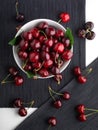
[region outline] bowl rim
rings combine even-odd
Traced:
[[[38,21],[40,23],[41,22],[48,22],[49,23],[50,22],[55,24],[64,31],[66,31],[66,27],[65,29],[64,26],[63,26],[59,23],[53,20],[49,19],[36,19],[32,20],[23,25],[18,31],[15,36],[15,38],[20,35],[23,31],[26,31],[31,30],[25,27],[27,26],[34,23],[35,22],[37,22],[38,25]],[[18,56],[17,53],[15,53],[15,48],[17,48],[17,46],[13,46],[12,48],[13,54],[14,59],[19,68],[26,74],[28,73],[21,67],[21,66],[18,60],[17,59]],[[60,72],[61,73],[66,69],[69,64],[71,60],[72,59],[69,60],[65,62],[66,64],[61,67]],[[46,79],[54,77],[56,75],[51,74],[50,75],[46,77],[41,77],[40,75],[36,76],[40,79]],[[73,52],[73,47],[72,45],[71,51]],[[17,55],[17,57],[15,56]],[[25,28],[27,29],[24,29]]]

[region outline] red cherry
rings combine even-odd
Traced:
[[[68,92],[64,92],[63,95],[62,95],[65,100],[69,100],[71,97],[70,93]]]
[[[35,69],[37,69],[41,68],[41,65],[43,65],[39,62],[34,62],[36,63],[32,63],[32,67]]]
[[[45,31],[46,35],[50,36],[54,36],[56,32],[55,29],[56,28],[50,27],[48,28],[46,28]]]
[[[85,108],[86,107],[82,104],[81,104],[76,107],[77,111],[81,114],[84,114]]]
[[[87,78],[84,76],[80,75],[78,78],[78,82],[82,84],[86,83],[87,82]]]
[[[54,49],[55,51],[61,54],[62,52],[63,54],[64,49],[64,45],[61,43],[57,43],[56,45],[55,43]]]
[[[18,73],[17,69],[14,67],[10,67],[9,69],[9,73],[14,76],[16,76]]]
[[[61,30],[57,30],[55,35],[56,35],[57,38],[62,37],[64,37],[64,32]]]
[[[41,56],[42,60],[49,60],[50,58],[50,54],[47,52],[43,51],[42,53],[41,51]]]
[[[38,62],[39,58],[39,53],[35,52],[31,52],[29,55],[29,58],[30,62],[34,62],[32,63],[37,62]]]
[[[86,115],[84,114],[80,114],[78,118],[79,120],[83,122],[87,120]]]
[[[23,32],[21,37],[28,41],[31,41],[33,38],[32,33],[30,32]]]
[[[40,33],[39,34],[39,30],[37,28],[33,28],[33,29],[29,31],[31,32],[33,37],[36,38],[38,38]]]
[[[21,86],[23,84],[24,80],[22,76],[16,76],[14,79],[16,87],[17,86]]]
[[[30,63],[27,63],[23,69],[26,71],[30,71],[32,68],[32,67]]]
[[[67,13],[62,13],[61,12],[60,17],[62,21],[62,22],[66,23],[67,22],[70,20],[70,15]]]
[[[18,112],[19,115],[23,117],[27,115],[27,110],[23,107],[21,107]]]
[[[64,52],[62,56],[63,59],[67,61],[71,59],[73,55],[73,52],[71,50],[68,50],[64,51]]]
[[[35,50],[39,49],[41,46],[41,42],[40,44],[39,40],[35,39],[30,43],[31,48]]]
[[[56,100],[54,103],[54,107],[58,109],[62,107],[62,102],[60,100]]]
[[[53,45],[53,40],[52,39],[48,39],[45,41],[45,45],[49,47],[52,47]]]
[[[49,27],[47,26],[49,26],[47,22],[41,22],[38,26],[39,29],[44,29]]]
[[[66,38],[63,38],[62,41],[64,45],[65,48],[68,48],[70,45],[70,39]]]
[[[54,117],[50,117],[48,121],[49,125],[54,126],[56,126],[57,122],[57,119]]]
[[[20,50],[25,51],[28,47],[28,41],[22,40],[21,40],[19,44]]]
[[[74,67],[74,74],[77,76],[81,75],[81,70],[79,66],[75,66],[77,67]]]
[[[39,36],[39,40],[42,44],[46,39],[46,37],[42,35]]]
[[[18,108],[22,107],[22,100],[19,98],[18,98],[13,101],[13,105],[14,107],[18,107]]]
[[[45,61],[43,66],[46,68],[50,68],[53,64],[53,62],[50,58],[49,60]]]
[[[49,76],[49,73],[47,69],[41,68],[43,69],[39,70],[39,75],[43,77],[45,77]]]
[[[20,51],[19,50],[18,55],[22,60],[26,60],[28,56],[28,53],[24,51]]]

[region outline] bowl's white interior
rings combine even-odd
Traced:
[[[53,26],[58,29],[62,29],[65,33],[66,30],[63,26],[56,22],[52,20],[46,19],[35,19],[37,20],[33,20],[27,23],[23,26],[22,26],[15,36],[16,37],[20,35],[23,31],[28,31],[32,28],[36,26],[41,22],[46,22],[50,25]],[[17,52],[18,48],[18,44],[17,46],[13,46],[13,55],[16,62],[19,67],[22,71],[26,73],[26,71],[24,71],[22,67],[23,63],[21,59],[19,57]],[[60,69],[60,73],[63,72],[66,67],[67,67],[71,60],[67,61],[66,61]],[[38,78],[42,78],[42,79],[46,78],[50,78],[54,76],[55,75],[50,75],[47,77],[42,77],[38,75]],[[71,50],[73,51],[73,47]]]

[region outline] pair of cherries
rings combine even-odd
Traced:
[[[53,95],[54,94],[60,96],[65,100],[69,100],[71,97],[70,93],[66,91],[63,93],[59,93],[55,92],[49,85],[49,93],[54,102],[53,103],[53,108],[54,106],[57,110],[58,109],[62,107],[62,101],[58,99],[57,98],[57,101]],[[56,126],[57,122],[57,121],[56,117],[53,116],[48,119],[49,127],[54,126]]]
[[[77,67],[74,67],[73,72],[74,70],[74,75],[76,76],[79,83],[83,84],[87,82],[87,77],[86,77],[92,70],[92,68],[87,69],[85,74],[83,75],[80,67],[79,66],[75,66]]]
[[[79,114],[78,119],[78,120],[83,122],[87,120],[87,116],[88,117],[94,114],[98,113],[98,110],[97,109],[85,108],[87,107],[83,104],[78,104],[80,105],[77,105],[76,109]],[[85,115],[86,111],[90,111],[90,113],[86,114]]]
[[[34,100],[30,102],[25,103],[25,102],[22,101],[22,99],[18,98],[13,101],[13,106],[17,108],[19,108],[18,113],[19,115],[23,117],[27,115],[27,109],[23,106],[26,104],[27,105],[31,105],[28,107],[32,107],[33,103],[34,105]]]
[[[23,84],[24,80],[22,76],[18,75],[19,72],[18,71],[15,67],[10,67],[8,71],[9,73],[1,82],[1,84],[9,83],[14,82],[15,85],[17,86],[21,86]],[[11,76],[13,80],[8,80],[8,78],[10,78]]]

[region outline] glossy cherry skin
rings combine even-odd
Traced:
[[[21,40],[19,44],[20,50],[25,51],[28,47],[29,46],[28,41],[24,40]]]
[[[71,96],[69,92],[64,92],[62,96],[63,96],[63,99],[68,100],[72,97]]]
[[[61,12],[60,17],[62,21],[62,22],[66,23],[67,22],[70,20],[70,15],[67,13],[62,13]]]
[[[76,109],[80,114],[84,114],[85,110],[85,108],[84,104],[81,104],[77,106]]]
[[[22,36],[25,40],[30,41],[33,39],[32,33],[30,32],[23,32],[21,38]]]
[[[59,109],[60,108],[62,107],[62,102],[59,100],[54,101],[54,104],[53,104],[55,108]]]
[[[41,68],[42,65],[41,62],[34,62],[36,63],[32,63],[32,65],[33,69],[37,69]]]
[[[39,49],[40,47],[41,49],[41,44],[39,40],[35,39],[30,43],[31,48],[35,50]]]
[[[49,125],[54,126],[56,126],[57,122],[57,119],[54,117],[50,117],[48,120]]]
[[[39,71],[39,75],[43,77],[45,77],[49,76],[49,73],[47,69],[43,68],[40,70]]]
[[[32,67],[30,63],[27,63],[23,69],[26,71],[30,71],[32,68]]]
[[[55,75],[59,74],[60,73],[60,69],[58,67],[54,66],[51,68],[51,73]]]
[[[44,62],[43,66],[46,68],[50,68],[53,64],[53,61],[50,59],[45,61]]]
[[[86,83],[87,82],[87,78],[84,76],[80,75],[78,78],[78,82],[82,84]]]
[[[66,61],[70,60],[72,58],[73,54],[73,52],[71,50],[67,50],[63,52],[65,53],[62,54],[62,58]]]
[[[62,37],[64,37],[64,32],[61,30],[57,30],[55,35],[57,38]]]
[[[36,38],[38,38],[40,34],[39,30],[37,28],[33,28],[30,32],[31,32],[33,37]]]
[[[24,51],[20,51],[19,50],[18,55],[22,60],[26,60],[28,56],[28,53]]]
[[[62,54],[64,50],[64,44],[60,43],[56,43],[58,44],[55,44],[54,49],[55,52]]]
[[[78,66],[76,66],[76,68],[75,66],[73,70],[75,75],[77,76],[81,75],[81,68]]]
[[[43,61],[45,60],[49,60],[50,58],[50,54],[48,52],[44,51],[41,52],[41,57]]]
[[[22,101],[20,98],[18,98],[13,101],[13,105],[14,107],[18,107],[18,108],[22,107],[23,102]]]
[[[23,22],[24,20],[24,14],[19,13],[16,17],[16,20],[19,22]]]
[[[35,52],[32,52],[29,54],[29,58],[30,62],[34,62],[32,63],[37,62],[39,61],[39,53]]]
[[[87,120],[86,115],[84,114],[80,114],[78,118],[79,120],[83,122]]]
[[[18,112],[19,115],[23,117],[27,115],[27,110],[23,107],[21,107]]]
[[[17,86],[21,86],[23,84],[24,80],[22,76],[16,76],[14,79],[15,85]]]
[[[46,22],[41,22],[38,26],[39,29],[45,29],[49,27],[48,23]]]
[[[64,43],[64,47],[67,48],[70,46],[70,39],[66,38],[63,38],[62,41]]]
[[[53,46],[53,40],[51,39],[47,39],[44,43],[46,46],[51,47]]]
[[[46,39],[46,37],[42,35],[39,36],[39,40],[42,44]]]
[[[18,73],[17,69],[14,67],[10,67],[9,69],[9,73],[14,76],[16,76]]]
[[[50,36],[54,36],[56,32],[54,28],[52,27],[48,27],[50,28],[46,28],[45,31],[46,35]]]

